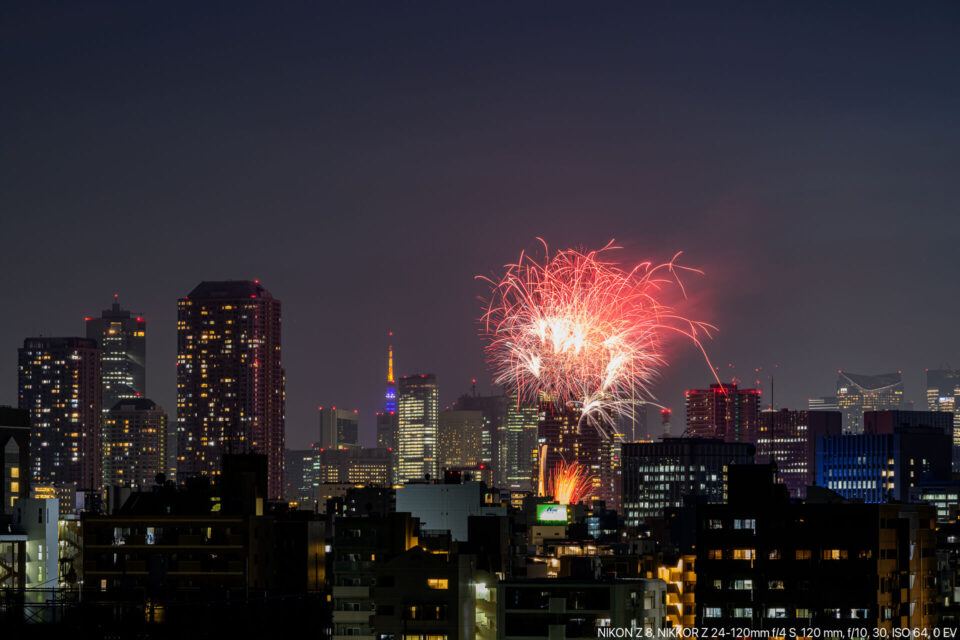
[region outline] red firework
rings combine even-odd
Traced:
[[[703,352],[701,339],[710,335],[711,325],[686,319],[661,301],[664,288],[673,287],[684,293],[679,274],[684,271],[700,272],[677,264],[679,253],[669,262],[656,266],[647,261],[627,270],[607,257],[617,248],[611,242],[598,251],[563,250],[552,255],[542,238],[544,252],[542,262],[523,252],[517,263],[508,265],[501,279],[482,278],[491,284],[491,294],[481,318],[488,358],[495,375],[495,382],[517,390],[522,400],[533,402],[544,392],[569,402],[582,403],[581,420],[594,425],[604,437],[612,437],[608,430],[618,415],[629,415],[636,403],[654,400],[650,388],[665,363],[662,344],[667,331],[683,335]]]
[[[592,479],[586,468],[577,463],[561,462],[555,466],[551,476],[551,494],[556,502],[564,505],[577,504],[590,493],[592,486]]]

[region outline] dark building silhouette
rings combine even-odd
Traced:
[[[269,497],[281,498],[283,491],[285,385],[281,357],[281,303],[257,282],[243,281],[203,282],[178,302],[178,356],[177,367],[178,401],[177,413],[178,451],[177,474],[180,479],[198,475],[219,476],[223,454],[260,452],[267,457]]]
[[[26,338],[18,351],[19,365],[19,408],[30,412],[32,465],[33,480],[45,483],[72,483],[79,489],[99,489],[102,483],[101,456],[102,421],[101,352],[94,340],[73,337],[63,338]]]
[[[134,315],[128,310],[122,309],[115,296],[112,307],[102,311],[100,317],[85,317],[86,338],[96,341],[101,350],[102,360],[103,409],[108,410],[120,400],[146,396],[146,322],[144,318]]]
[[[739,389],[736,383],[711,384],[708,389],[695,389],[686,391],[686,411],[687,419],[685,436],[693,437],[716,438],[729,442],[756,442],[759,425],[760,403],[761,390],[757,389]]]
[[[13,513],[14,501],[19,498],[30,498],[31,479],[30,466],[30,416],[28,411],[9,407],[0,407],[0,515]]]
[[[696,600],[698,627],[764,629],[809,627],[823,630],[916,628],[933,627],[935,619],[936,536],[933,507],[912,505],[847,503],[841,497],[823,490],[812,491],[807,504],[790,501],[783,486],[775,483],[772,465],[753,465],[749,467],[731,467],[729,504],[698,506],[697,513]]]

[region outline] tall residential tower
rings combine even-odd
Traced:
[[[178,302],[177,418],[178,440],[177,475],[181,479],[197,475],[220,476],[222,455],[234,453],[259,453],[267,456],[269,498],[281,498],[283,491],[285,392],[284,371],[281,364],[281,304],[257,281],[223,281],[201,283]]]
[[[85,317],[86,338],[96,341],[102,352],[102,364],[103,408],[105,412],[110,409],[120,400],[146,396],[146,322],[142,317],[133,315],[129,310],[122,309],[115,294],[111,308],[102,311],[100,317]]]

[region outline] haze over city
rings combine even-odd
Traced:
[[[615,237],[624,262],[669,259],[676,251],[705,274],[686,278],[689,314],[720,329],[706,347],[722,378],[752,382],[759,365],[765,392],[775,364],[776,405],[803,408],[808,397],[833,394],[837,369],[873,373],[903,370],[907,398],[921,403],[923,369],[960,362],[952,329],[960,304],[955,295],[960,87],[956,81],[958,11],[955,5],[875,3],[867,13],[846,5],[692,4],[684,12],[653,5],[590,6],[573,4],[453,6],[259,6],[243,3],[226,7],[175,5],[24,5],[4,9],[0,162],[6,246],[1,257],[10,311],[0,321],[8,365],[0,368],[0,403],[16,404],[15,350],[27,335],[83,335],[83,318],[109,306],[113,296],[148,320],[148,391],[167,411],[175,412],[176,302],[202,280],[257,279],[283,302],[283,363],[287,373],[287,446],[306,447],[315,437],[318,404],[359,408],[364,439],[372,440],[373,414],[382,401],[388,331],[393,331],[397,373],[436,372],[443,406],[470,389],[471,378],[490,386],[476,323],[485,286],[473,276],[492,274],[543,237],[554,247],[598,248]],[[697,351],[677,343],[655,392],[664,404],[681,410],[684,389],[709,384],[711,375]]]

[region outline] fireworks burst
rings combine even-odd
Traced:
[[[577,463],[560,462],[554,469],[551,478],[551,493],[556,502],[564,505],[577,504],[590,493],[592,485],[591,478],[585,467]]]
[[[481,320],[487,340],[486,353],[495,375],[495,383],[516,389],[521,399],[533,402],[542,394],[583,405],[580,421],[592,424],[604,438],[615,437],[616,417],[629,416],[638,402],[654,402],[650,387],[665,363],[662,345],[664,337],[669,331],[686,337],[703,352],[701,339],[710,335],[711,325],[686,319],[661,301],[663,291],[671,286],[684,293],[679,274],[684,271],[700,272],[677,264],[679,253],[669,262],[656,266],[647,261],[628,270],[605,258],[617,248],[611,242],[598,251],[563,250],[552,255],[542,239],[545,254],[542,263],[524,252],[516,264],[507,265],[505,274],[500,280],[482,278],[490,283],[492,291]]]

